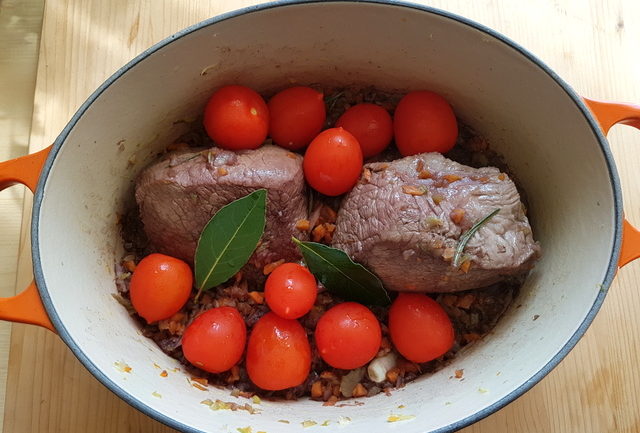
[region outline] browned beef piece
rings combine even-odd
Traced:
[[[402,291],[451,292],[488,286],[507,277],[527,272],[533,265],[539,254],[539,246],[535,241],[516,187],[507,175],[492,167],[472,168],[452,161],[437,153],[428,153],[403,158],[389,163],[374,163],[365,165],[364,174],[356,186],[346,197],[338,214],[333,245],[346,251],[355,260],[365,265],[378,275],[388,289]],[[471,264],[453,268],[451,258],[462,234],[478,221],[498,208],[502,210],[472,236],[464,251],[467,260]]]
[[[292,236],[304,238],[295,227],[298,220],[307,218],[307,203],[301,156],[276,146],[266,145],[257,149],[233,152],[215,148],[208,149],[171,152],[144,170],[137,180],[135,194],[146,234],[157,251],[192,262],[200,234],[209,219],[223,206],[260,188],[268,189],[266,226],[262,240],[249,262],[250,270],[261,270],[265,265],[281,259],[288,261],[300,259],[299,251],[291,241]]]

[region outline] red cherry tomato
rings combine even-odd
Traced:
[[[320,355],[326,363],[336,368],[345,369],[354,369],[364,365],[374,358],[379,350],[381,342],[381,330],[379,322],[371,311],[363,305],[353,302],[346,302],[337,305],[328,310],[319,320],[316,326],[315,333],[316,344]]]
[[[279,266],[270,274],[266,281],[264,292],[266,301],[270,309],[279,316],[286,319],[296,319],[303,316],[310,310],[314,303],[317,295],[317,286],[315,278],[307,268],[295,263],[286,263]]]
[[[306,151],[303,162],[303,168],[306,180],[312,187],[321,193],[330,196],[336,196],[348,192],[356,183],[362,170],[363,160],[362,152],[358,143],[354,136],[342,128],[332,128],[321,132],[311,143]]]
[[[454,331],[451,321],[446,313],[438,303],[426,295],[415,293],[400,293],[389,310],[389,330],[392,341],[398,351],[408,360],[419,363],[433,360],[444,354],[452,347],[454,340]]]
[[[221,88],[212,95],[206,106],[204,114],[204,126],[209,137],[220,147],[231,150],[248,149],[255,149],[263,143],[267,135],[269,122],[269,113],[266,103],[258,93],[247,87],[236,85],[229,85]]]
[[[246,326],[244,320],[236,308],[224,306],[210,309],[201,314],[185,329],[182,339],[182,347],[185,358],[192,364],[201,369],[213,373],[218,373],[228,370],[238,363],[244,351],[246,340]]]
[[[134,271],[130,283],[130,298],[133,306],[137,313],[149,323],[169,318],[179,311],[186,303],[191,292],[193,281],[192,272],[188,264],[181,260],[162,254],[150,254],[141,260]]]
[[[246,366],[249,377],[254,384],[265,390],[280,390],[297,386],[303,383],[309,374],[311,363],[311,351],[305,330],[296,320],[284,319],[271,312],[264,315],[254,326],[249,339],[246,358]]]
[[[393,135],[393,126],[392,119],[388,112],[383,108],[377,105],[369,103],[362,103],[349,108],[336,122],[336,127],[342,127],[353,135],[358,141],[362,150],[363,156],[366,158],[373,156],[381,152],[388,146],[392,139]]]
[[[270,115],[269,134],[275,143],[285,148],[292,150],[300,149],[309,144],[321,130],[324,124],[326,116],[323,94],[309,87],[298,86],[286,89],[273,96],[268,103]]]
[[[452,149],[455,144],[458,134],[457,120],[451,107],[445,99],[436,93],[425,91],[414,91],[404,96],[397,105],[393,118],[396,145],[403,156],[427,152],[436,152],[445,153]]]

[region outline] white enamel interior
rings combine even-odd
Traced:
[[[39,251],[42,275],[53,307],[74,343],[99,370],[131,397],[186,426],[205,431],[236,431],[237,427],[253,426],[253,431],[281,432],[298,431],[305,420],[336,422],[341,415],[353,420],[343,431],[376,432],[401,429],[404,433],[429,431],[453,423],[485,409],[528,381],[566,344],[592,306],[605,275],[613,246],[615,218],[611,183],[603,154],[591,129],[577,105],[547,73],[516,50],[488,34],[446,17],[402,6],[360,3],[320,3],[284,6],[245,14],[210,25],[171,42],[128,70],[95,99],[70,132],[54,162],[45,186],[39,221]],[[324,407],[316,402],[262,403],[262,414],[211,410],[200,402],[205,399],[235,400],[225,390],[202,391],[190,386],[181,371],[162,378],[154,363],[167,370],[178,365],[142,335],[127,313],[111,296],[115,291],[113,265],[121,248],[116,219],[131,196],[133,179],[153,155],[174,139],[185,127],[174,121],[193,118],[202,108],[210,92],[222,84],[241,83],[264,91],[295,83],[365,83],[383,88],[428,89],[441,93],[451,102],[458,116],[488,138],[493,147],[502,153],[527,190],[535,236],[542,246],[543,255],[515,303],[523,306],[509,311],[489,337],[460,354],[452,365],[435,374],[426,376],[387,397],[383,393],[356,407]],[[416,415],[414,420],[395,424],[385,421],[390,414]],[[133,369],[129,374],[118,370],[113,363],[123,361]],[[464,368],[464,380],[449,379],[455,369]]]

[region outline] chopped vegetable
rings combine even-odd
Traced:
[[[454,374],[456,379],[459,379],[463,377],[464,370],[462,369],[457,369]]]
[[[465,213],[465,209],[456,208],[451,211],[450,216],[451,219],[454,223],[459,225],[463,220]]]
[[[303,219],[296,222],[296,229],[305,232],[310,230],[310,224],[309,220],[305,219]]]
[[[166,377],[168,376],[168,372],[165,370],[163,370],[160,374],[161,377]]]
[[[460,176],[451,174],[447,174],[442,177],[448,182],[451,183],[463,179]]]
[[[257,304],[263,304],[264,302],[264,296],[262,292],[254,291],[252,291],[248,293],[249,297]]]
[[[114,363],[115,367],[120,371],[126,373],[130,373],[132,370],[132,368],[123,361],[118,361]]]
[[[340,391],[341,395],[348,398],[354,396],[356,386],[357,386],[364,376],[365,370],[364,368],[355,368],[348,373],[343,376],[340,383]]]
[[[157,398],[162,398],[162,395],[155,391],[153,393],[152,391],[152,396],[156,397]]]
[[[301,423],[304,428],[312,427],[313,426],[317,425],[317,422],[316,422],[312,420],[306,420]]]
[[[403,193],[415,196],[420,196],[424,195],[427,191],[428,190],[424,187],[419,187],[411,185],[403,185],[402,188]]]
[[[391,414],[387,419],[387,421],[391,423],[392,422],[405,421],[410,420],[415,418],[415,416],[413,415],[399,415]]]
[[[387,372],[395,366],[397,358],[397,355],[393,352],[389,352],[387,355],[373,359],[367,368],[367,372],[370,379],[375,382],[380,383],[386,380]]]
[[[263,274],[265,275],[269,275],[277,268],[282,265],[285,261],[284,259],[280,259],[280,260],[270,263],[264,266],[263,270]]]

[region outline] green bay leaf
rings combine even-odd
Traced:
[[[245,265],[254,251],[264,231],[266,219],[266,202],[267,192],[264,188],[255,191],[244,197],[234,201],[223,207],[212,217],[203,230],[199,239],[195,255],[195,277],[198,294],[203,290],[207,290],[225,282]]]
[[[387,305],[391,302],[389,296],[378,277],[360,264],[354,262],[344,251],[318,243],[301,241],[293,238],[301,252],[308,268],[321,283],[330,291],[347,300],[373,305]]]

